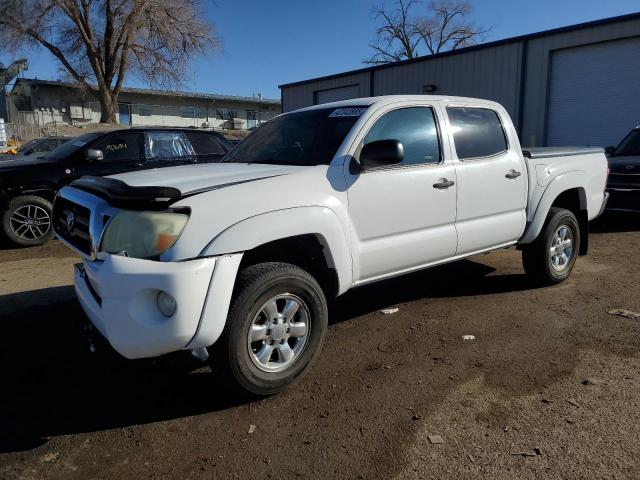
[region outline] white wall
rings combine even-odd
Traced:
[[[257,100],[253,101],[207,100],[183,96],[147,95],[126,92],[119,96],[119,102],[128,105],[132,126],[160,126],[195,127],[232,128],[232,121],[219,118],[218,110],[233,111],[237,112],[235,117],[241,121],[236,123],[236,128],[247,128],[247,110],[257,111],[257,118],[259,123],[269,120],[280,113],[280,104],[266,103]],[[98,123],[100,119],[100,104],[93,99],[82,98],[75,89],[43,85],[25,92],[31,99],[31,105],[38,118],[41,126],[52,122],[80,125]],[[195,117],[187,117],[186,115],[195,112]]]

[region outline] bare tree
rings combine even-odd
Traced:
[[[414,0],[397,0],[393,10],[388,11],[382,6],[374,10],[375,17],[382,20],[382,25],[377,28],[375,42],[370,45],[373,50],[373,55],[365,63],[380,64],[414,58],[421,54],[421,45],[425,48],[426,52],[433,54],[448,50],[453,50],[476,43],[484,39],[490,29],[484,29],[467,20],[473,9],[467,0],[449,0],[433,1],[427,4],[427,15],[421,16],[414,16],[411,10],[421,2]]]
[[[101,103],[101,123],[115,123],[117,100],[127,73],[131,72],[151,84],[170,86],[180,85],[189,59],[193,56],[220,47],[220,42],[211,24],[207,23],[197,0],[0,0],[0,44],[14,51],[29,46],[38,45],[47,49],[59,62],[70,77],[97,97]]]
[[[414,31],[423,41],[428,50],[432,54],[447,50],[453,50],[476,43],[483,40],[490,29],[484,29],[467,20],[468,16],[472,13],[472,8],[468,1],[450,0],[439,2],[433,2],[429,4],[430,15],[419,18],[413,25]]]
[[[420,38],[416,35],[414,27],[409,18],[409,12],[412,7],[417,4],[417,0],[397,0],[396,7],[390,11],[385,10],[384,6],[374,9],[374,13],[377,19],[382,20],[382,25],[377,28],[375,43],[369,44],[374,53],[367,63],[378,64],[391,62],[414,58],[417,54],[417,48]]]

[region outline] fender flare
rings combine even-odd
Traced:
[[[17,186],[8,188],[6,194],[8,198],[13,198],[21,196],[32,195],[40,196],[44,198],[46,196],[42,194],[48,194],[52,200],[55,196],[58,189],[54,185],[44,183],[46,184],[26,185],[25,186],[21,185]]]
[[[534,215],[518,244],[529,244],[535,241],[542,230],[548,214],[555,200],[563,193],[568,190],[577,189],[579,193],[580,201],[580,209],[586,211],[588,207],[586,193],[584,187],[584,172],[580,171],[569,171],[558,176],[551,181],[547,186],[536,208]]]
[[[338,295],[345,292],[352,286],[352,260],[346,233],[334,211],[326,207],[320,206],[309,206],[278,210],[257,215],[241,221],[231,226],[219,234],[203,249],[200,256],[215,256],[248,251],[270,242],[287,238],[303,235],[315,235],[322,245],[328,266],[335,269],[338,277]]]

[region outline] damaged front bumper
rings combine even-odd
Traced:
[[[183,349],[193,349],[207,347],[214,343],[224,327],[239,258],[232,256],[202,258],[180,262],[159,262],[106,254],[103,259],[96,261],[86,260],[75,268],[75,290],[81,305],[91,321],[117,352],[129,359],[153,357]],[[170,295],[176,302],[175,312],[168,317],[158,306],[158,296],[161,292]]]

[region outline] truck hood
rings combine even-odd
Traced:
[[[115,175],[110,177],[124,182],[128,185],[134,187],[160,186],[178,189],[184,195],[225,187],[262,179],[291,174],[310,167],[298,166],[290,166],[259,164],[225,163],[215,163],[211,164],[191,165],[139,171]]]
[[[41,165],[49,165],[54,162],[48,160],[43,157],[31,156],[23,156],[19,155],[12,155],[8,158],[4,157],[0,159],[0,173],[5,172],[30,168]]]

